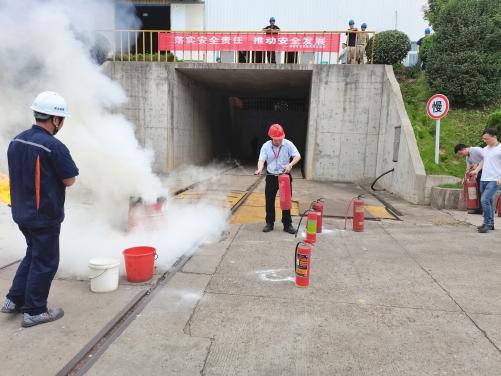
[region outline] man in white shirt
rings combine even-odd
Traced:
[[[479,164],[470,174],[476,175],[482,169],[481,186],[480,184],[481,198],[481,204],[483,209],[484,221],[483,225],[478,227],[478,231],[481,233],[486,233],[491,230],[494,230],[494,209],[492,204],[493,198],[498,188],[498,184],[501,178],[501,145],[498,141],[497,136],[497,130],[493,128],[486,128],[483,133],[482,138],[487,146],[483,148],[484,159]]]
[[[266,205],[266,224],[262,232],[268,232],[273,230],[275,219],[275,200],[278,189],[278,175],[284,173],[290,175],[291,185],[291,193],[292,191],[292,179],[290,172],[293,166],[298,163],[301,157],[299,152],[293,143],[285,138],[285,133],[281,125],[277,124],[272,124],[269,129],[268,136],[272,139],[262,145],[255,175],[259,175],[263,172],[265,161],[267,165],[267,171],[265,191]],[[295,229],[292,225],[292,220],[290,210],[282,210],[282,222],[284,227],[284,231],[291,234],[295,234]]]
[[[454,149],[456,155],[466,157],[466,174],[474,170],[483,159],[483,148],[479,147],[468,147],[463,144],[457,144]],[[476,177],[478,188],[480,188],[480,184],[481,180],[482,170],[480,170]],[[482,209],[479,201],[479,207],[474,210],[471,214],[482,214]],[[477,195],[480,196],[480,194]]]

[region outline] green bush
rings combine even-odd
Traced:
[[[368,58],[371,63],[380,64],[386,64],[391,65],[399,63],[406,57],[407,53],[410,49],[410,40],[405,33],[395,30],[390,30],[378,33],[369,40],[366,49]]]
[[[498,138],[501,131],[501,111],[496,111],[491,114],[488,118],[486,124],[486,128],[496,128],[498,131]]]
[[[494,101],[499,95],[499,78],[495,78],[498,71],[496,59],[494,56],[487,54],[478,54],[477,52],[469,50],[458,52],[454,54],[444,53],[437,52],[432,46],[426,66],[426,77],[433,91],[443,93],[454,103],[472,106],[485,104]]]
[[[501,2],[489,0],[429,0],[429,7],[426,14],[433,27],[435,33],[426,53],[426,76],[432,90],[447,95],[454,104],[474,106],[483,105],[497,100],[501,95]]]

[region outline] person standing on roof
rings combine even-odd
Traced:
[[[431,29],[430,28],[426,28],[425,31],[425,35],[418,40],[417,42],[418,48],[418,52],[419,52],[425,40],[429,37],[431,33]],[[427,56],[421,52],[420,51],[419,55],[422,60],[421,63],[421,68],[424,70],[426,70],[427,60]]]
[[[341,51],[339,55],[338,56],[337,60],[338,64],[346,64],[346,54],[347,46],[343,41]]]
[[[349,20],[349,27],[346,33],[347,37],[347,44],[348,44],[346,56],[346,60],[347,64],[357,63],[357,59],[358,59],[356,51],[357,47],[357,36],[358,30],[355,26],[355,24],[354,20]]]
[[[266,34],[277,34],[280,30],[280,28],[276,25],[276,21],[274,17],[271,17],[269,21],[270,24],[264,28],[263,27],[263,31],[266,31]],[[276,52],[274,51],[268,51],[267,54],[268,63],[276,64]]]
[[[365,64],[365,49],[367,45],[369,37],[367,32],[366,31],[367,27],[367,23],[362,23],[361,26],[361,32],[358,33],[357,40],[357,60],[359,64]]]
[[[271,34],[275,34],[276,36],[280,30],[280,28],[276,25],[276,21],[274,17],[269,18],[269,25],[268,25],[261,30],[265,31],[267,35]],[[268,62],[268,63],[272,63],[275,64],[276,62],[276,52],[274,51],[267,51],[266,54]],[[259,51],[257,52],[256,53],[256,63],[264,63],[264,57],[263,52]],[[259,56],[257,55],[260,54]]]
[[[64,216],[65,189],[75,183],[75,178],[79,173],[67,147],[60,141],[54,137],[63,126],[65,118],[69,117],[66,101],[58,93],[47,91],[39,94],[30,108],[34,111],[36,124],[18,135],[11,141],[7,151],[9,172],[12,216],[25,238],[27,245],[26,254],[18,268],[4,304],[0,310],[4,313],[23,313],[22,327],[28,327],[53,321],[62,317],[65,313],[61,308],[47,309],[47,301],[51,284],[59,266],[59,235]]]
[[[426,28],[424,32],[425,32],[425,35],[422,37],[417,41],[417,45],[420,47],[423,43],[425,38],[429,37],[431,33],[431,29],[430,28]]]
[[[300,161],[301,157],[299,151],[293,143],[285,138],[285,133],[281,125],[277,124],[272,124],[269,129],[268,136],[272,139],[262,145],[255,175],[259,175],[263,172],[265,161],[267,170],[265,190],[266,206],[266,224],[262,231],[269,232],[274,229],[275,215],[275,199],[279,188],[278,181],[278,175],[284,173],[290,175],[291,188],[292,193],[292,177],[290,173],[293,167]],[[283,231],[294,235],[296,231],[292,224],[292,220],[290,210],[283,210],[282,215]]]

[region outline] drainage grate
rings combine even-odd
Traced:
[[[243,110],[273,111],[276,112],[306,112],[307,106],[305,99],[277,98],[241,98],[243,105]]]

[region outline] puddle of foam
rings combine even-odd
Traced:
[[[289,269],[270,269],[266,270],[258,270],[254,272],[259,276],[259,277],[262,281],[275,282],[286,282],[290,281],[294,282],[294,277],[293,277],[289,275],[293,272]]]

